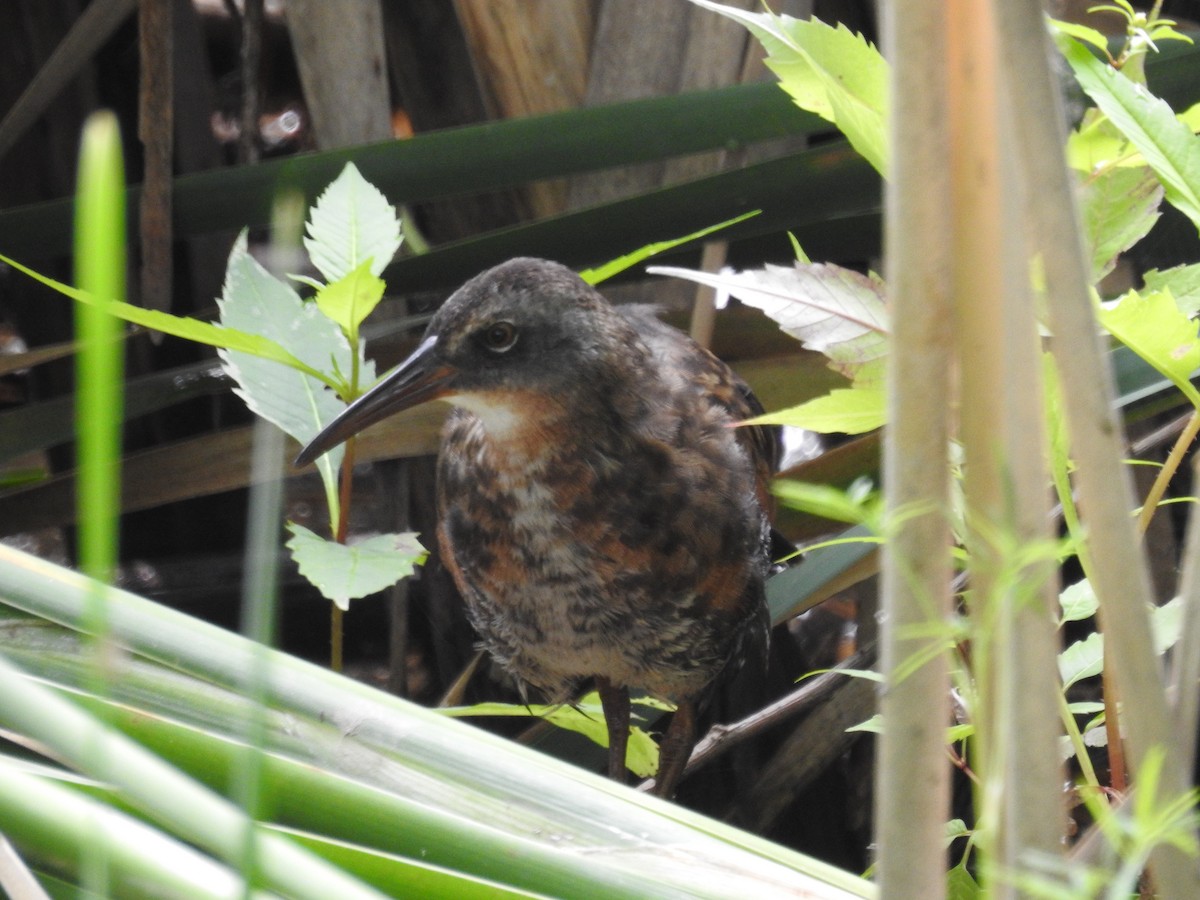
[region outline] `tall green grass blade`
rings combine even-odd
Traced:
[[[110,581],[116,557],[116,516],[120,506],[119,493],[120,432],[122,419],[123,346],[120,321],[99,306],[80,304],[76,309],[76,326],[80,347],[76,360],[76,429],[80,472],[77,496],[80,532],[79,560],[83,570],[98,580]],[[125,241],[124,176],[117,118],[110,112],[94,114],[85,127],[80,162],[76,225],[76,278],[82,289],[100,297],[122,297],[125,293]]]
[[[120,321],[98,305],[76,305],[76,333],[80,350],[76,357],[76,442],[78,473],[76,496],[79,565],[94,581],[88,596],[85,623],[91,642],[89,681],[96,692],[104,696],[112,662],[105,594],[99,584],[113,581],[117,559],[117,519],[120,510],[123,349]],[[125,244],[124,175],[119,128],[115,114],[105,111],[93,115],[85,124],[79,161],[75,230],[75,276],[82,289],[103,297],[122,297],[125,293]],[[110,864],[104,844],[85,845],[82,860],[84,886],[101,894],[109,892]],[[97,743],[88,743],[81,752],[91,764],[98,764],[104,749]]]

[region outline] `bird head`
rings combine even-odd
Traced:
[[[571,385],[591,385],[613,347],[628,347],[636,342],[636,332],[596,291],[565,266],[538,259],[518,258],[494,267],[467,282],[438,309],[416,351],[334,419],[302,450],[295,463],[302,466],[375,422],[433,399],[442,399],[478,415],[486,425],[501,430],[527,407],[531,398],[544,402],[562,398]]]

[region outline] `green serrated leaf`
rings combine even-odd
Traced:
[[[789,425],[820,433],[862,434],[883,426],[886,422],[886,393],[882,387],[855,385],[847,388],[838,388],[825,395],[799,405],[748,420],[745,424]]]
[[[1076,40],[1060,34],[1058,42],[1081,87],[1120,131],[1134,144],[1162,182],[1167,200],[1183,212],[1200,229],[1200,139],[1179,119],[1165,102],[1149,93],[1147,89],[1101,61]]]
[[[1195,317],[1200,311],[1200,264],[1178,266],[1164,270],[1151,270],[1145,273],[1143,277],[1146,292],[1154,292],[1169,291],[1180,311],[1186,316]]]
[[[1095,615],[1099,605],[1098,600],[1088,580],[1084,579],[1063,589],[1059,596],[1059,600],[1061,612],[1059,623],[1084,620]]]
[[[341,544],[327,540],[298,524],[290,521],[287,526],[293,537],[286,542],[302,575],[317,587],[323,595],[344,610],[349,608],[349,600],[361,598],[388,588],[399,580],[412,574],[414,566],[423,562],[427,554],[418,542],[416,533],[382,534],[351,544]]]
[[[368,261],[370,273],[378,277],[389,264],[402,243],[401,226],[394,208],[379,190],[365,180],[352,163],[347,163],[339,175],[320,196],[310,211],[304,244],[314,265],[329,282],[337,281]]]
[[[887,317],[883,281],[873,274],[865,275],[836,265],[798,263],[790,267],[767,264],[763,269],[713,273],[670,267],[649,267],[647,272],[683,278],[727,292],[745,304],[760,309],[776,322],[784,332],[801,341],[805,348],[825,354],[831,367],[861,386],[882,382],[887,345]]]
[[[1085,181],[1081,199],[1081,209],[1086,239],[1091,250],[1092,268],[1092,283],[1098,282],[1113,269],[1119,256],[1143,238],[1158,220],[1163,188],[1150,167],[1107,167],[1098,171]]]
[[[1200,394],[1190,382],[1191,373],[1200,367],[1200,340],[1197,336],[1196,324],[1180,311],[1169,291],[1163,290],[1141,294],[1131,290],[1115,304],[1102,306],[1098,314],[1099,321],[1110,333],[1174,383],[1196,407],[1200,409]]]
[[[384,295],[385,282],[371,272],[372,260],[368,259],[346,275],[322,287],[315,296],[315,302],[324,315],[338,324],[345,335],[356,335],[360,325],[375,308]]]
[[[311,367],[350,369],[352,350],[341,330],[312,304],[305,304],[289,285],[275,278],[249,254],[244,232],[236,242],[228,260],[225,283],[218,304],[222,323],[247,331],[251,329],[274,341]],[[346,405],[321,382],[302,372],[232,350],[222,350],[220,355],[226,370],[239,386],[235,390],[253,411],[275,424],[302,444],[309,442]],[[340,451],[325,460],[329,468],[335,470],[340,460]],[[373,378],[373,365],[367,362],[368,378]]]
[[[877,171],[887,176],[888,65],[879,52],[868,41],[839,24],[835,28],[815,19],[801,20],[768,12],[754,13],[704,0],[690,0],[695,4],[739,22],[759,40],[768,53],[766,65],[779,76],[781,86],[801,108],[808,110],[835,124],[853,146]]]

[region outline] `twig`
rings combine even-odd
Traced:
[[[732,725],[715,725],[696,746],[683,773],[685,778],[742,743],[781,723],[788,721],[829,699],[844,681],[846,669],[868,669],[875,661],[875,647],[868,647],[823,674],[805,682],[793,692],[759,711]]]

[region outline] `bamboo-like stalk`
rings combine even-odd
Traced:
[[[1193,771],[1196,755],[1197,730],[1200,725],[1200,616],[1200,506],[1193,506],[1189,520],[1179,592],[1184,604],[1181,639],[1174,652],[1171,669],[1171,688],[1182,765],[1187,772]],[[1194,456],[1192,466],[1193,484],[1200,484],[1200,456]]]
[[[915,653],[925,650],[951,612],[947,466],[950,352],[949,225],[945,212],[949,204],[948,172],[937,161],[946,144],[943,4],[926,0],[883,4],[885,53],[892,61],[891,180],[886,189],[885,240],[893,338],[889,364],[889,422],[884,451],[885,494],[890,515],[919,513],[904,519],[884,550],[881,664],[888,682],[881,703],[884,727],[876,776],[875,830],[878,849],[878,879],[883,897],[944,897],[944,824],[949,810],[949,769],[944,756],[945,728],[949,721],[948,663],[945,654],[936,654],[905,679],[897,680],[894,671]]]
[[[1106,364],[1095,320],[1074,192],[1062,153],[1065,135],[1062,115],[1045,39],[1030,39],[1045,32],[1040,6],[1032,0],[995,2],[998,29],[1005,40],[1004,64],[1010,81],[1015,143],[1026,178],[1021,194],[1032,245],[1041,254],[1053,340],[1052,347],[1061,379],[1082,514],[1086,524],[1093,586],[1100,601],[1100,618],[1106,637],[1106,652],[1121,699],[1126,737],[1135,771],[1153,750],[1166,751],[1156,793],[1162,802],[1181,796],[1188,785],[1165,695],[1162,669],[1153,647],[1148,610],[1152,594],[1145,560],[1129,511],[1136,506],[1129,474],[1124,464],[1123,434],[1113,406],[1115,391],[1112,372]],[[1150,859],[1157,890],[1164,897],[1200,897],[1200,869],[1177,848],[1162,846]]]
[[[998,60],[1008,49],[1001,41],[989,0],[953,4],[947,21],[953,191],[955,324],[961,385],[960,410],[973,633],[972,655],[977,691],[975,718],[979,748],[981,845],[988,853],[989,890],[997,896],[1015,896],[1011,877],[1031,850],[1048,856],[1060,852],[1063,826],[1059,793],[1062,777],[1057,755],[1059,686],[1056,667],[1055,564],[1049,545],[1040,353],[1022,219],[1014,186],[1022,178],[1011,147],[1006,87]]]

